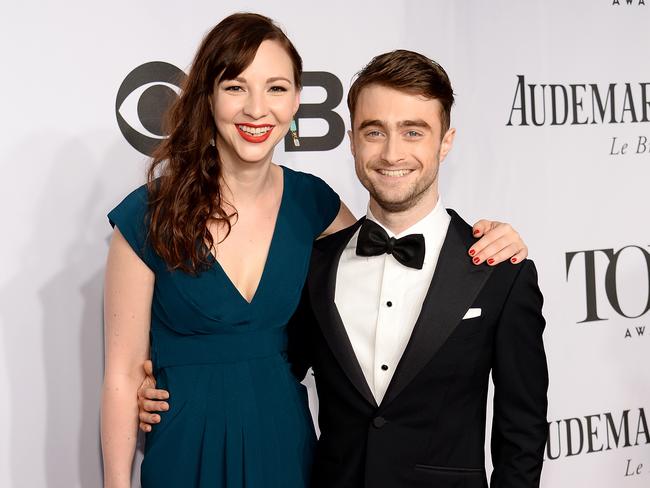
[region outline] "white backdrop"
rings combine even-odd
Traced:
[[[649,319],[650,266],[647,193],[650,180],[650,70],[648,62],[650,8],[641,0],[535,0],[367,2],[232,2],[225,6],[214,2],[118,1],[101,4],[70,0],[66,2],[13,2],[0,16],[0,58],[2,65],[0,136],[0,225],[0,487],[101,487],[98,423],[99,395],[102,376],[102,279],[110,228],[104,214],[143,179],[147,157],[132,147],[117,126],[116,94],[127,74],[144,63],[163,60],[185,71],[202,36],[224,16],[235,11],[259,11],[280,21],[305,60],[305,71],[332,72],[346,91],[354,73],[376,54],[397,48],[415,49],[439,61],[447,69],[458,97],[451,121],[458,130],[456,146],[441,170],[443,200],[470,221],[486,216],[512,222],[525,238],[538,267],[548,323],[545,337],[551,377],[549,418],[551,437],[542,481],[545,488],[584,486],[603,488],[650,486],[650,437],[646,415],[650,415]],[[366,197],[355,177],[346,139],[332,150],[299,153],[276,150],[276,162],[319,175],[329,182],[358,216],[364,213]],[[323,135],[329,128],[322,120],[301,120],[302,135]],[[138,128],[137,100],[118,108],[125,119]],[[324,89],[307,87],[302,102],[317,103],[326,98]],[[344,100],[334,110],[349,124]]]

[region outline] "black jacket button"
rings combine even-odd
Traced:
[[[372,422],[373,426],[378,429],[383,427],[387,422],[383,417],[379,416],[375,418],[374,418]]]

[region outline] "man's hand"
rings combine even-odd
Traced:
[[[145,432],[150,432],[152,429],[152,425],[160,422],[160,415],[151,412],[167,411],[170,405],[165,401],[160,401],[169,399],[169,393],[165,390],[155,389],[156,381],[153,375],[153,366],[151,361],[147,360],[143,365],[146,376],[138,390],[139,424],[140,429]]]
[[[481,237],[469,250],[468,252],[474,264],[478,265],[486,261],[488,265],[493,266],[509,259],[514,265],[521,262],[528,256],[528,248],[514,228],[509,224],[496,221],[480,220],[473,225],[473,235],[477,238]]]

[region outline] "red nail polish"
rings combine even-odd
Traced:
[[[473,231],[473,234],[476,235],[480,233],[480,231],[481,230],[477,229]]]
[[[492,265],[493,263],[494,265],[494,259],[490,258],[489,260],[488,258],[488,264]]]
[[[472,256],[475,254],[475,250],[474,249],[470,249],[469,251],[469,255]]]
[[[513,264],[517,263],[517,258],[513,257],[512,259],[511,257],[511,261]]]
[[[474,257],[473,260],[474,263],[477,264],[479,263],[480,259],[478,257]]]

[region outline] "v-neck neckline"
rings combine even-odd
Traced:
[[[212,267],[221,272],[231,290],[238,296],[245,305],[252,306],[259,294],[264,282],[272,255],[280,221],[285,203],[287,191],[287,171],[284,166],[278,165],[282,171],[282,178],[283,182],[282,193],[275,221],[273,230],[262,272],[250,301],[249,302],[232,280],[221,264],[213,253],[209,252],[212,261]]]

